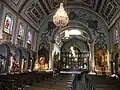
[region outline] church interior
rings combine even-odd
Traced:
[[[120,30],[120,0],[0,0],[0,90],[62,90],[120,90],[120,59],[119,54],[120,48],[119,43],[120,45]]]

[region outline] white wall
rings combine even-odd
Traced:
[[[59,49],[58,45],[54,44],[52,51],[52,59],[54,59],[54,54],[56,51],[56,54],[59,53],[59,61],[60,59],[60,47]]]

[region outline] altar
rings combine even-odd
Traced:
[[[81,71],[60,71],[61,74],[81,74]]]

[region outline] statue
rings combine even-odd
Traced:
[[[48,63],[45,62],[45,57],[40,57],[37,61],[36,59],[34,70],[36,71],[47,70],[48,68]]]

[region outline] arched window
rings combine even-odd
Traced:
[[[118,37],[119,39],[117,27],[114,31],[113,35],[114,37],[113,36],[114,40],[114,44],[118,43]]]
[[[5,17],[4,26],[4,30],[3,31],[7,33],[11,33],[10,34],[12,33],[13,21],[13,16],[12,15],[7,13]]]
[[[24,27],[22,23],[19,24],[18,33],[18,39],[19,39],[23,40],[24,38]]]
[[[27,36],[27,43],[31,44],[32,42],[32,32],[33,31],[29,30]]]

